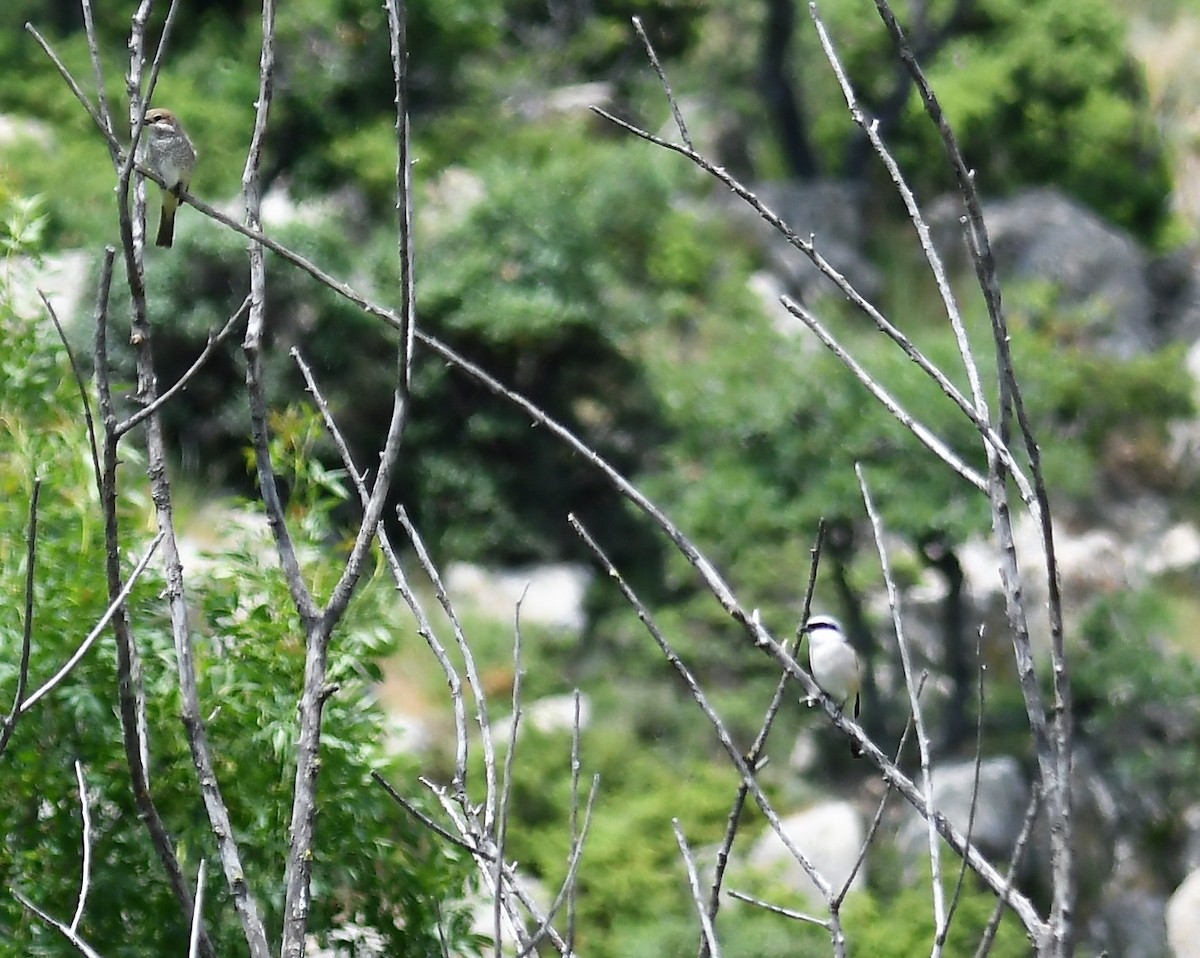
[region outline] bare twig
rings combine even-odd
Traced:
[[[91,819],[86,784],[81,763],[76,759],[74,766],[80,799],[82,830],[82,859],[80,888],[75,912],[70,925],[70,932],[76,933],[82,918],[90,885],[91,871]]]
[[[11,893],[22,905],[48,926],[58,931],[79,953],[87,958],[102,958],[77,932],[64,923],[54,918],[14,888]]]
[[[89,439],[89,446],[95,476],[100,476],[99,452],[94,419],[82,369],[73,350],[57,313],[43,291],[38,288],[38,293],[58,335],[60,341],[68,357],[80,396],[82,411],[84,416]],[[102,298],[106,305],[109,280],[111,273],[111,257],[106,254],[105,261],[110,276],[102,278],[101,284]]]
[[[925,728],[918,692],[918,681],[914,673],[907,642],[905,637],[897,587],[891,571],[890,562],[885,544],[882,521],[871,498],[861,464],[856,464],[855,469],[864,502],[872,527],[882,570],[909,698],[910,709],[915,727],[921,766],[923,796],[927,807],[933,808],[933,781],[929,741]],[[935,941],[931,956],[936,958],[940,955],[946,924],[945,890],[942,883],[941,848],[933,816],[927,816],[927,824],[935,929]]]
[[[28,527],[26,545],[26,573],[21,655],[17,676],[17,684],[12,707],[0,732],[0,757],[5,752],[21,711],[20,707],[28,680],[32,643],[36,557],[38,505],[42,483],[41,477],[35,477],[30,498]]]
[[[664,656],[684,683],[690,694],[716,732],[719,742],[770,825],[784,846],[801,867],[826,902],[832,899],[831,885],[805,854],[795,844],[783,826],[777,813],[754,777],[754,772],[735,745],[724,723],[713,708],[696,678],[658,628],[649,612],[596,542],[575,516],[570,515],[568,521],[634,610]],[[831,910],[830,929],[838,958],[844,958],[844,937],[837,914]],[[809,676],[801,670],[805,684],[815,685]]]
[[[196,892],[194,898],[194,907],[189,932],[189,941],[188,958],[197,958],[200,938],[200,931],[203,925],[203,909],[204,889],[206,873],[206,860],[202,858],[199,865],[196,883]]]
[[[834,900],[839,905],[844,900],[865,860],[867,854],[875,835],[880,827],[885,809],[893,790],[891,782],[885,782],[885,789],[866,833],[855,862],[846,877],[839,892],[835,895]],[[902,756],[910,733],[913,727],[913,717],[910,712],[900,738],[892,761],[898,765]],[[928,672],[923,672],[918,683],[917,695],[919,699],[928,676]]]
[[[412,224],[413,215],[408,88],[407,5],[404,0],[386,0],[391,54],[395,87],[397,154],[397,173],[398,250],[400,263],[400,286],[402,303],[400,339],[400,367],[399,390],[406,397],[411,393],[411,374],[414,348],[415,304],[414,255]]]
[[[732,898],[747,903],[783,917],[818,926],[829,930],[830,924],[827,919],[823,919],[776,905],[737,890],[729,890],[728,895]]]
[[[747,203],[791,245],[809,258],[817,269],[832,282],[847,299],[905,352],[974,425],[989,448],[994,450],[998,456],[1011,458],[1002,438],[953,383],[896,327],[821,255],[812,236],[805,238],[798,234],[752,192],[724,169],[713,164],[695,151],[663,139],[598,107],[592,106],[593,112],[639,138],[685,157],[701,169],[715,178]],[[1014,461],[1011,465],[1014,480],[1032,510],[1037,508],[1029,481]]]
[[[126,599],[148,564],[163,538],[163,533],[158,533],[119,592],[113,599],[105,612],[77,649],[57,673],[21,703],[20,711],[23,715],[64,679],[89,650],[110,622],[123,607]]]
[[[592,813],[600,782],[600,777],[597,773],[593,778],[584,809],[583,821],[577,832],[572,828],[572,838],[567,870],[558,892],[539,927],[530,937],[529,943],[513,958],[524,958],[536,948],[551,929],[551,924],[565,901],[569,902],[574,899],[579,865],[581,860],[584,846],[590,827]],[[574,955],[573,928],[569,917],[568,935],[563,955]]]
[[[418,597],[410,586],[384,525],[380,524],[375,534],[399,592],[417,620],[419,633],[429,645],[445,675],[450,691],[455,724],[456,750],[454,788],[456,795],[465,801],[464,786],[467,768],[469,742],[466,729],[465,708],[461,679],[433,628]],[[290,353],[300,370],[310,392],[364,507],[369,502],[369,491],[348,446],[316,381],[311,369],[297,349],[293,348]]]
[[[688,149],[694,149],[693,144],[688,132],[683,116],[676,98],[651,42],[645,31],[642,21],[639,16],[633,16],[632,21],[634,28],[642,42],[652,66],[662,85],[676,124],[683,142]]]
[[[115,426],[114,431],[118,438],[136,427],[145,420],[156,413],[175,396],[184,390],[189,382],[200,370],[215,352],[216,348],[230,333],[248,310],[250,300],[247,296],[237,310],[230,317],[219,331],[209,335],[205,347],[195,361],[175,383],[147,406]]]
[[[691,896],[696,907],[708,953],[713,958],[720,958],[720,950],[713,923],[703,896],[695,863],[678,818],[672,818],[672,826],[680,851],[685,863]]]
[[[398,517],[413,546],[418,561],[434,588],[437,600],[451,623],[456,645],[463,659],[468,685],[475,700],[476,720],[480,730],[484,762],[485,792],[482,827],[484,834],[491,834],[494,827],[493,816],[498,804],[496,797],[497,788],[495,750],[485,694],[472,651],[463,630],[458,616],[446,591],[440,575],[421,537],[404,509],[399,508]]]
[[[494,903],[495,953],[500,958],[503,941],[501,933],[501,919],[503,878],[502,873],[516,750],[522,713],[521,702],[521,689],[524,671],[521,656],[521,631],[520,622],[521,608],[529,589],[529,582],[525,587],[515,606],[514,620],[512,712],[509,736],[502,772],[495,822],[496,867],[494,879],[496,891]]]
[[[809,9],[823,50],[845,98],[852,119],[865,132],[872,147],[883,163],[915,229],[924,257],[930,267],[946,313],[951,325],[968,378],[974,408],[983,421],[989,417],[978,366],[972,352],[960,311],[940,257],[932,241],[929,230],[912,191],[893,157],[880,136],[877,121],[868,122],[820,16],[815,2],[810,2]]]
[[[906,411],[861,365],[844,347],[840,345],[809,310],[787,296],[783,296],[780,301],[788,311],[801,320],[820,338],[822,342],[851,372],[885,408],[891,416],[908,429],[935,455],[945,463],[956,473],[985,494],[988,488],[986,479],[968,465],[943,441],[926,426]]]

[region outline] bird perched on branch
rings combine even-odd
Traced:
[[[838,621],[830,615],[816,615],[809,618],[802,630],[808,636],[810,670],[818,686],[837,703],[839,712],[853,699],[853,717],[858,720],[861,709],[860,686],[860,668],[857,654],[846,637]],[[851,746],[852,753],[856,758],[862,754],[862,748],[856,741]]]
[[[170,110],[155,108],[146,112],[143,133],[139,148],[140,161],[164,180],[168,187],[163,194],[162,207],[156,245],[167,248],[172,247],[175,215],[179,202],[179,193],[188,189],[197,154],[192,143],[176,116]]]

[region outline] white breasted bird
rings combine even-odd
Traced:
[[[822,690],[836,702],[840,712],[853,699],[853,716],[857,721],[861,710],[860,687],[860,668],[857,654],[846,637],[838,621],[830,615],[816,615],[809,618],[802,631],[808,635],[810,669],[813,677]],[[851,745],[852,754],[857,757],[863,753],[857,742]]]

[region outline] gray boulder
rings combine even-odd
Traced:
[[[782,819],[781,824],[789,840],[835,889],[839,889],[849,876],[865,839],[864,824],[857,810],[848,802],[828,801]],[[775,832],[769,829],[751,847],[745,863],[753,869],[782,882],[816,904],[823,900],[811,880]],[[865,863],[855,876],[850,888],[859,889],[865,885]]]

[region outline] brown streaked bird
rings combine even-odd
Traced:
[[[188,188],[196,159],[195,148],[175,115],[167,109],[156,108],[146,111],[143,133],[139,148],[140,160],[164,180],[169,188],[163,194],[162,207],[156,245],[160,247],[172,247],[175,215],[179,202],[178,193]]]

